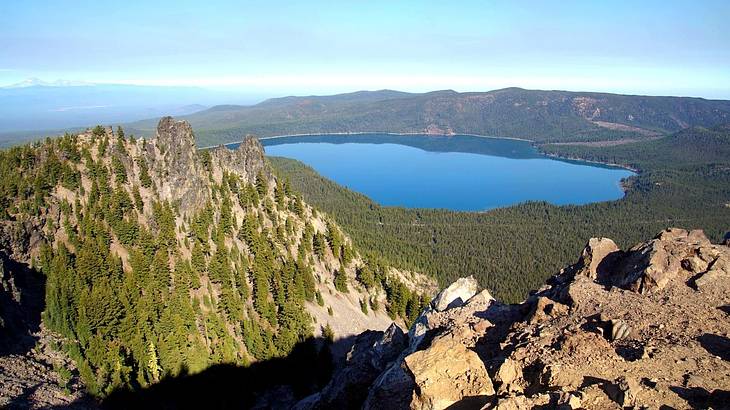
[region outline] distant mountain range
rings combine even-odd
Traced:
[[[474,134],[528,139],[539,143],[632,140],[639,140],[672,133],[693,126],[709,127],[730,122],[730,101],[683,97],[641,96],[586,92],[528,90],[517,88],[463,93],[447,90],[424,93],[410,93],[391,90],[365,91],[327,96],[294,96],[269,99],[254,105],[257,97],[188,87],[170,87],[87,84],[64,81],[48,83],[32,79],[8,88],[0,88],[0,145],[8,145],[61,130],[124,123],[130,133],[152,136],[159,117],[166,115],[182,116],[195,127],[199,145],[206,146],[238,141],[247,133],[263,137],[292,134],[370,132],[445,134]]]
[[[48,82],[33,78],[0,89],[0,144],[61,132],[66,129],[83,128],[99,124],[110,125],[166,115],[186,115],[218,104],[227,103],[250,104],[264,99],[259,97],[238,92],[217,91],[194,87],[172,87],[113,84],[96,84],[77,81],[60,80]]]
[[[12,89],[15,88],[23,88],[36,86],[59,87],[82,86],[87,86],[94,85],[94,83],[79,81],[58,79],[58,80],[51,82],[44,81],[40,79],[36,78],[28,78],[28,79],[6,86],[0,88]]]
[[[212,145],[239,140],[244,134],[254,134],[262,137],[306,133],[380,132],[446,134],[464,133],[529,139],[538,142],[597,141],[647,138],[670,133],[693,126],[712,126],[730,122],[730,101],[682,97],[637,96],[587,92],[547,91],[508,88],[494,91],[461,93],[450,90],[416,94],[388,90],[366,91],[329,96],[290,97],[271,99],[252,106],[223,105],[214,107],[183,117],[195,127],[201,144]],[[146,133],[153,131],[157,118],[130,124],[137,132]]]

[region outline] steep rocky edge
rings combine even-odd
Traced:
[[[702,232],[668,229],[649,241],[622,251],[608,238],[591,238],[576,264],[561,271],[520,305],[505,305],[493,299],[487,290],[478,292],[475,280],[464,277],[441,292],[407,332],[394,324],[384,332],[361,333],[348,356],[348,365],[338,372],[326,388],[298,403],[298,409],[343,408],[390,409],[398,408],[427,409],[463,408],[508,409],[561,408],[615,409],[630,408],[727,408],[730,395],[730,239],[719,245],[711,244]]]
[[[3,280],[0,295],[0,406],[12,408],[66,406],[84,407],[94,403],[84,393],[102,398],[116,391],[139,391],[166,379],[201,371],[221,363],[243,366],[286,356],[297,346],[330,330],[335,341],[330,350],[349,349],[349,337],[368,329],[383,330],[396,318],[401,324],[408,312],[420,310],[421,293],[433,293],[434,281],[417,274],[371,263],[361,258],[348,237],[325,215],[313,209],[272,173],[259,141],[247,136],[238,149],[217,148],[198,152],[190,124],[167,117],[159,122],[155,139],[128,138],[122,131],[99,127],[87,132],[0,152],[3,179],[0,183],[0,271]],[[400,295],[400,307],[391,302],[394,292]],[[250,403],[244,394],[241,403]]]

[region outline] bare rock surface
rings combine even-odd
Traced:
[[[449,307],[450,302],[456,299],[441,293],[413,324],[408,333],[408,342],[395,360],[381,372],[359,397],[366,397],[364,402],[350,405],[370,409],[393,408],[431,409],[460,408],[508,409],[563,408],[617,409],[626,408],[726,408],[730,395],[730,284],[729,275],[730,247],[712,244],[701,231],[667,229],[651,240],[623,251],[607,238],[590,240],[577,263],[551,278],[546,285],[520,305],[503,305],[483,291]],[[463,289],[464,280],[446,289]]]
[[[637,407],[659,408],[664,405],[673,408],[705,407],[722,408],[730,391],[730,358],[726,353],[730,347],[730,282],[713,279],[714,286],[703,286],[700,277],[724,275],[724,260],[730,252],[730,248],[711,244],[702,232],[668,229],[649,242],[639,244],[624,252],[617,250],[604,256],[614,255],[604,275],[584,275],[584,256],[596,247],[596,241],[589,242],[579,262],[551,281],[553,285],[542,291],[532,302],[538,311],[550,301],[567,306],[568,310],[558,315],[547,316],[539,321],[532,320],[515,322],[508,336],[499,346],[506,359],[495,369],[501,384],[495,409],[521,402],[516,408],[531,408],[544,402],[546,393],[552,406],[570,404],[559,394],[570,394],[574,403],[569,408],[614,408]]]
[[[146,144],[145,158],[151,160],[152,176],[160,196],[179,206],[184,214],[202,207],[210,196],[205,183],[210,175],[219,180],[223,171],[233,173],[241,177],[245,182],[254,183],[259,175],[271,181],[273,176],[265,161],[263,147],[255,137],[247,135],[234,151],[223,146],[210,150],[210,163],[206,163],[198,152],[192,127],[187,121],[179,121],[169,117],[163,117],[158,124],[155,137]]]
[[[204,168],[198,156],[193,131],[189,123],[185,121],[177,121],[170,117],[165,117],[160,120],[157,128],[156,137],[151,144],[147,144],[147,158],[153,159],[153,175],[161,198],[177,203],[183,211],[189,211],[203,205],[208,193],[204,188],[203,172]]]
[[[578,269],[580,269],[580,273],[592,279],[597,279],[607,273],[608,266],[614,257],[619,255],[620,251],[618,247],[613,240],[606,238],[591,238],[582,253],[578,265]]]
[[[265,164],[263,145],[252,135],[247,135],[236,149],[234,150],[221,146],[211,151],[213,159],[217,162],[218,168],[234,173],[244,178],[245,182],[254,183],[259,173],[267,179],[271,179],[271,171]]]
[[[486,398],[494,394],[494,389],[490,378],[483,363],[477,354],[466,346],[457,334],[448,334],[435,338],[428,349],[417,351],[404,358],[407,368],[413,376],[417,387],[413,407],[422,408],[446,408],[466,398],[476,398],[473,400],[483,400],[482,404],[486,403]]]
[[[468,300],[478,292],[478,284],[475,278],[471,276],[467,278],[461,278],[443,290],[435,297],[431,303],[432,308],[437,311],[443,311],[450,308],[461,306]]]
[[[364,402],[368,388],[386,367],[394,361],[405,347],[407,342],[406,335],[400,327],[394,323],[384,331],[369,331],[361,333],[356,339],[346,359],[346,366],[336,372],[329,384],[320,392],[299,402],[295,408],[300,409],[359,408],[359,405],[352,405]]]
[[[55,339],[47,331],[42,330],[35,335],[39,340],[33,349],[24,353],[19,353],[0,355],[0,408],[9,409],[41,409],[60,408],[72,410],[77,409],[98,409],[98,404],[86,395],[73,362],[64,354],[51,348],[50,343]],[[68,372],[65,376],[61,374],[56,370],[61,368]]]

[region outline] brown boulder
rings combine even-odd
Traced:
[[[583,275],[595,280],[608,273],[612,261],[621,251],[612,239],[606,238],[591,238],[582,252],[578,265],[578,274]]]
[[[518,362],[510,358],[507,358],[498,369],[495,375],[495,382],[501,383],[499,389],[500,393],[505,392],[521,392],[523,389],[519,382],[523,377],[522,367],[520,366]]]
[[[730,277],[730,263],[724,257],[720,257],[713,261],[709,266],[706,272],[701,275],[700,277],[695,280],[695,284],[698,289],[702,289],[707,286],[711,286],[712,283],[723,278],[726,280]]]
[[[689,233],[687,230],[679,228],[667,228],[656,235],[654,239],[665,241],[671,241],[679,239],[683,239],[687,238]]]
[[[540,323],[552,318],[566,314],[568,311],[568,307],[563,304],[542,296],[537,298],[529,318],[528,323],[532,324],[535,323]]]
[[[664,288],[671,278],[677,275],[681,268],[680,260],[671,252],[670,245],[660,239],[656,239],[644,244],[640,245],[631,249],[626,257],[621,260],[612,284],[643,294],[652,292]]]
[[[518,395],[514,396],[510,396],[500,399],[494,408],[496,410],[529,410],[534,408],[535,406],[536,399],[532,398],[529,399],[523,395]],[[544,400],[544,402],[548,403],[549,399]]]
[[[405,358],[405,364],[413,376],[417,387],[414,394],[414,402],[410,407],[433,409],[443,409],[466,398],[477,397],[483,397],[485,403],[487,397],[495,394],[492,382],[483,363],[477,354],[462,344],[460,340],[450,335],[445,335],[435,339],[429,348],[413,353]]]
[[[605,390],[610,399],[614,401],[623,408],[633,406],[635,406],[637,398],[636,396],[640,389],[641,388],[637,380],[621,376],[613,383],[606,383]]]
[[[704,231],[699,229],[694,229],[696,230],[691,230],[688,234],[687,238],[687,242],[704,245],[710,245],[711,243],[704,233]]]
[[[690,256],[690,257],[683,259],[681,263],[682,268],[694,274],[706,271],[709,264],[697,256]]]

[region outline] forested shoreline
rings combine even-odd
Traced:
[[[628,247],[668,226],[704,229],[711,239],[719,241],[730,226],[730,162],[726,153],[730,144],[730,134],[724,126],[709,130],[700,128],[685,130],[659,140],[608,147],[541,145],[541,151],[554,155],[617,164],[641,170],[640,174],[625,181],[626,196],[621,200],[577,206],[557,206],[542,202],[531,202],[484,212],[457,212],[445,210],[382,207],[365,196],[342,187],[320,176],[312,168],[291,159],[269,158],[280,176],[288,179],[295,190],[301,192],[306,200],[328,213],[351,234],[355,243],[373,258],[380,257],[392,264],[433,274],[442,284],[459,277],[473,274],[498,297],[511,302],[518,302],[550,276],[569,263],[582,248],[587,238],[601,236],[612,238],[623,247]],[[687,147],[695,153],[687,156]]]

